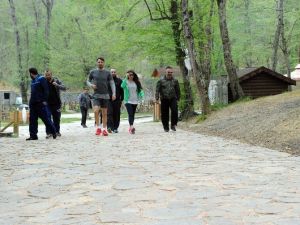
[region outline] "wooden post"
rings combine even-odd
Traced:
[[[13,123],[14,121],[13,126],[13,132],[18,138],[19,136],[19,111],[15,111],[14,114],[14,118]]]
[[[154,104],[153,117],[153,121],[160,121],[160,104],[155,102]]]

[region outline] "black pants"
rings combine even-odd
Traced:
[[[171,126],[176,126],[178,121],[178,108],[177,101],[174,97],[173,99],[161,99],[161,118],[164,129],[169,129],[169,108],[171,111]]]
[[[30,105],[30,109],[29,126],[30,137],[35,138],[37,138],[38,128],[38,118],[40,118],[43,122],[45,124],[46,128],[49,132],[49,134],[56,134],[55,126],[54,125],[50,118],[50,111],[47,105],[43,105],[42,103],[35,103]]]
[[[113,130],[117,130],[119,127],[120,122],[121,106],[121,101],[119,100],[113,100],[115,101],[110,101],[108,107],[108,128],[112,129]]]
[[[50,120],[52,119],[54,125],[57,133],[60,133],[60,128],[61,112],[61,106],[59,105],[48,105],[50,112]],[[51,130],[48,130],[50,129],[46,127],[46,132],[47,134],[51,134]]]
[[[133,125],[135,117],[136,107],[137,109],[137,104],[134,104],[126,103],[125,106],[127,110],[128,114],[128,117],[129,125]]]
[[[80,106],[82,107],[80,107],[81,113],[81,125],[86,125],[87,116],[88,114],[88,109],[85,107]]]

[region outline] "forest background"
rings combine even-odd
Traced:
[[[46,69],[52,70],[54,74],[60,78],[71,91],[79,91],[84,84],[89,70],[95,67],[96,57],[105,56],[107,68],[116,68],[122,79],[128,69],[133,69],[143,76],[144,86],[149,90],[153,90],[153,86],[158,79],[151,77],[155,68],[162,68],[168,65],[180,66],[178,55],[178,47],[186,54],[180,57],[188,58],[187,49],[187,37],[183,31],[182,1],[176,0],[57,0],[1,0],[0,5],[0,78],[2,87],[6,85],[21,90],[23,102],[29,89],[29,82],[28,67],[36,67],[41,73]],[[289,66],[293,67],[300,62],[300,26],[299,0],[286,1],[280,0],[228,0],[226,6],[227,13],[226,17],[230,40],[232,58],[236,68],[263,66],[274,69],[282,74],[286,74]],[[207,42],[211,51],[209,56],[210,74],[208,78],[227,74],[223,53],[222,37],[219,26],[218,3],[227,1],[217,0],[190,0],[188,7],[189,22],[192,29],[197,59],[200,65],[204,47]],[[276,49],[276,38],[280,39],[278,31],[280,17],[284,34]],[[190,72],[187,78],[192,84],[196,82],[193,76]],[[178,29],[179,39],[174,38],[174,29]],[[207,28],[209,24],[211,39],[208,38]],[[193,95],[197,100],[197,91],[193,91]],[[183,84],[185,78],[177,77]],[[280,1],[285,7],[279,7]],[[276,53],[276,63],[274,58]]]

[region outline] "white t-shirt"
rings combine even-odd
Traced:
[[[129,81],[128,79],[127,84],[129,92],[129,96],[128,103],[133,104],[138,104],[137,86],[135,82],[133,81]]]

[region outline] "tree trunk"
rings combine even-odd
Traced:
[[[205,78],[197,63],[195,51],[196,51],[194,44],[194,39],[192,33],[191,27],[189,23],[188,2],[188,0],[182,0],[182,5],[183,23],[184,35],[187,42],[188,49],[192,70],[192,71],[196,81],[198,91],[200,95],[201,101],[201,106],[202,114],[205,115],[209,114],[210,110],[210,104],[208,96],[208,85],[209,83]]]
[[[246,63],[247,67],[251,67],[253,63],[252,60],[252,50],[251,33],[251,22],[249,14],[249,10],[250,0],[244,0],[245,12],[244,18],[245,18],[245,32],[247,35],[247,39],[244,48],[245,55],[246,54],[244,58],[245,58],[245,65]]]
[[[54,0],[42,0],[44,5],[45,5],[47,13],[45,25],[45,38],[46,52],[44,58],[44,65],[46,69],[49,67],[50,55],[50,28],[51,14],[54,2]]]
[[[27,94],[27,89],[26,74],[23,74],[22,61],[22,52],[20,40],[20,36],[15,10],[14,2],[13,0],[9,0],[10,8],[11,19],[12,19],[14,29],[16,46],[17,59],[18,69],[18,74],[20,81],[19,85],[22,99],[23,103],[28,103]]]
[[[281,13],[283,9],[283,1],[277,1],[277,10],[276,8],[277,14],[277,25],[274,38],[273,45],[272,63],[272,70],[276,71],[276,69],[278,61],[278,51],[280,38],[282,27],[281,27],[283,23],[283,13]]]
[[[231,91],[232,92],[233,100],[236,100],[244,96],[243,90],[242,89],[239,83],[239,80],[237,76],[236,68],[233,62],[231,51],[231,47],[230,42],[227,25],[226,18],[226,0],[217,0],[219,19],[219,23],[221,36],[223,47],[224,60],[229,79]]]
[[[279,17],[281,18],[280,23],[281,21],[280,29],[281,27],[280,31],[282,47],[282,51],[284,56],[284,60],[287,68],[287,75],[290,79],[291,77],[291,69],[289,56],[290,50],[289,52],[287,41],[285,36],[284,23],[284,13],[283,8],[284,10],[283,1],[284,0],[279,0],[279,6],[282,7],[279,11],[280,15]],[[288,89],[290,91],[291,91],[291,87],[289,84]]]
[[[175,44],[176,60],[181,72],[183,81],[183,89],[184,94],[183,105],[183,110],[181,113],[182,117],[185,119],[193,115],[194,111],[194,104],[192,92],[192,89],[190,81],[188,74],[188,70],[185,65],[184,61],[186,57],[186,54],[182,48],[181,38],[180,21],[179,22],[178,4],[176,0],[172,0],[171,2],[171,6],[170,10],[171,14],[171,20],[173,35],[174,42]]]
[[[77,16],[74,20],[77,25],[78,29],[80,33],[81,41],[82,41],[83,49],[87,50],[87,48],[88,50],[87,41],[81,28],[81,26],[79,22],[79,18]],[[83,76],[84,81],[86,81],[86,77],[89,73],[90,69],[89,65],[87,65],[87,60],[85,58],[85,54],[83,54],[81,53],[80,55],[82,63],[82,67],[84,72],[84,78]]]

